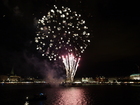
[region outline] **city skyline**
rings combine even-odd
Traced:
[[[35,1],[31,0],[25,1],[20,0],[18,1],[14,0],[10,1],[8,0],[4,0],[0,2],[0,21],[2,26],[0,30],[1,34],[1,41],[0,48],[1,52],[0,57],[1,67],[0,74],[7,74],[14,67],[16,74],[21,75],[35,75],[39,74],[42,75],[41,70],[40,72],[40,67],[36,67],[35,64],[38,64],[38,66],[42,66],[44,63],[44,58],[41,57],[35,49],[34,41],[36,20],[41,17],[55,4],[59,6],[63,5],[67,6],[81,14],[86,22],[86,23],[90,30],[92,35],[90,44],[82,55],[76,75],[76,77],[89,76],[95,76],[99,75],[108,76],[122,76],[129,75],[133,73],[138,73],[140,72],[138,68],[140,65],[140,15],[139,11],[140,7],[139,7],[137,2],[133,2],[111,1],[109,0],[105,2],[105,1],[90,0],[86,1],[80,0],[73,1],[67,0],[51,0],[47,1],[43,0],[41,1],[37,0]],[[50,61],[46,61],[51,67]],[[33,62],[34,64],[30,63]]]

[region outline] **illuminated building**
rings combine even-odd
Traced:
[[[84,77],[86,78],[82,77],[82,83],[94,83],[95,82],[92,77]]]
[[[0,75],[0,81],[3,82],[7,80],[8,76],[6,75]]]
[[[8,77],[7,81],[12,82],[16,82],[20,81],[21,77],[19,76],[9,76],[9,79]]]
[[[21,77],[14,74],[14,68],[13,70],[12,68],[11,73],[7,79],[6,81],[13,82],[19,82],[21,79]]]
[[[114,78],[116,77],[112,78],[108,78],[108,82],[111,83],[117,83],[118,82],[118,78]]]
[[[131,74],[130,77],[130,79],[135,80],[140,80],[140,74]]]
[[[107,79],[103,76],[98,76],[100,77],[96,77],[96,81],[101,82],[105,82],[106,80]]]
[[[86,83],[90,80],[89,79],[87,76],[86,78],[82,78],[82,82],[85,83]]]

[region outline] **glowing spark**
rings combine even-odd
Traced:
[[[67,78],[68,83],[69,82],[73,82],[73,80],[77,70],[79,64],[80,58],[76,58],[72,55],[74,54],[69,54],[65,56],[62,56],[62,59],[65,66]]]
[[[37,24],[37,28],[35,40],[34,40],[37,45],[36,48],[40,52],[42,52],[42,56],[47,56],[50,61],[55,61],[60,59],[63,60],[67,73],[67,77],[72,79],[69,80],[73,81],[78,65],[79,61],[80,61],[79,57],[81,57],[81,55],[85,50],[89,44],[90,40],[90,33],[88,32],[88,28],[85,23],[86,23],[84,19],[83,21],[81,14],[79,14],[75,11],[73,12],[70,8],[62,6],[60,9],[55,5],[54,4],[54,8],[50,9],[50,11],[40,19],[38,20]],[[61,58],[62,55],[66,55],[62,57]]]

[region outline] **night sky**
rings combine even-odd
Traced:
[[[140,9],[138,1],[134,0],[130,2],[131,1],[113,0],[2,0],[0,3],[0,26],[1,24],[0,33],[0,39],[1,37],[0,46],[0,74],[10,74],[12,67],[17,75],[26,76],[34,76],[41,75],[40,70],[37,69],[41,67],[35,67],[36,63],[45,59],[40,57],[38,53],[35,49],[34,40],[36,27],[35,20],[40,18],[51,9],[54,4],[59,6],[64,5],[62,6],[67,6],[81,14],[86,21],[86,25],[88,26],[91,33],[91,42],[82,56],[77,72],[76,77],[88,76],[103,76],[107,77],[118,76],[128,76],[133,73],[138,73],[140,72],[138,68],[140,65]],[[28,61],[34,57],[35,58],[33,62],[34,64]]]

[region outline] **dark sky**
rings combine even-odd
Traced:
[[[28,63],[26,58],[29,57],[29,60],[33,56],[38,57],[34,47],[35,47],[33,43],[35,34],[35,22],[34,20],[39,18],[51,8],[54,4],[60,6],[62,5],[70,7],[72,10],[76,10],[77,12],[82,14],[92,35],[90,44],[82,56],[76,76],[78,77],[83,76],[97,76],[101,75],[106,76],[127,76],[132,73],[136,73],[140,72],[137,67],[140,65],[140,9],[138,1],[134,0],[130,2],[129,1],[115,0],[2,0],[0,3],[0,26],[1,24],[0,33],[1,37],[0,46],[0,74],[6,74],[10,73],[10,72],[13,67],[17,75],[21,75],[36,76],[37,73],[39,73],[33,65]]]

